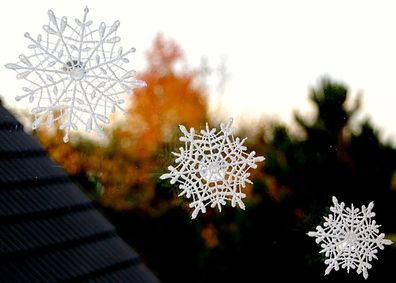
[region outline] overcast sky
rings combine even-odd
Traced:
[[[185,51],[189,65],[198,67],[203,56],[208,57],[210,67],[216,67],[222,58],[226,58],[226,64],[229,77],[221,103],[222,109],[235,118],[257,117],[278,118],[290,123],[293,110],[310,111],[310,106],[307,101],[309,87],[315,86],[323,74],[344,82],[349,86],[353,96],[360,90],[364,95],[363,115],[370,115],[374,123],[382,129],[383,136],[396,138],[396,1],[333,0],[329,1],[312,0],[286,1],[219,1],[209,0],[191,1],[109,0],[75,1],[42,0],[28,1],[15,0],[5,2],[0,12],[1,45],[0,60],[0,74],[1,78],[0,93],[7,103],[15,105],[14,97],[22,87],[15,77],[15,72],[3,68],[4,64],[17,61],[17,55],[27,52],[27,42],[23,35],[28,30],[33,36],[43,32],[42,25],[48,23],[47,10],[52,9],[56,15],[71,18],[81,18],[86,4],[90,10],[89,17],[96,25],[103,21],[110,24],[118,19],[121,23],[118,34],[122,37],[121,45],[126,48],[134,46],[137,50],[132,57],[132,65],[138,72],[144,70],[145,50],[151,46],[154,37],[160,32],[178,42]],[[216,96],[215,90],[211,95]]]

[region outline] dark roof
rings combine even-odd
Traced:
[[[116,234],[115,229],[106,219],[95,210],[91,202],[71,181],[63,169],[52,161],[35,138],[25,133],[21,124],[4,108],[0,104],[0,282],[7,282],[133,282],[150,283],[159,282],[151,272],[141,263],[137,254]]]

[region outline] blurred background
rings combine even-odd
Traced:
[[[396,31],[395,5],[390,1],[229,1],[160,1],[105,1],[15,1],[0,12],[1,30],[5,41],[2,45],[0,59],[2,64],[9,63],[25,50],[24,32],[38,33],[47,20],[46,10],[53,9],[57,15],[80,18],[87,3],[93,22],[121,20],[120,32],[123,47],[137,47],[132,63],[138,74],[149,85],[127,97],[127,116],[114,118],[112,124],[105,129],[109,138],[102,143],[89,136],[74,134],[68,144],[63,144],[61,132],[42,129],[34,132],[54,160],[62,165],[75,181],[94,201],[97,206],[116,227],[119,233],[141,256],[143,260],[163,282],[264,282],[271,278],[329,282],[362,281],[362,275],[342,270],[323,277],[325,268],[324,257],[318,253],[321,248],[305,234],[323,222],[323,216],[328,214],[332,196],[357,207],[375,201],[376,218],[387,238],[396,242],[396,131],[395,123]],[[212,127],[216,126],[234,116],[237,137],[248,137],[246,146],[267,158],[257,169],[250,172],[253,185],[246,187],[245,211],[228,207],[221,213],[213,209],[191,221],[187,200],[178,198],[178,188],[158,178],[174,160],[171,152],[180,148],[178,124],[201,129],[207,121]],[[396,249],[394,245],[379,252],[379,261],[374,261],[367,282],[393,282],[395,277]],[[0,73],[4,81],[0,90],[3,101],[30,126],[29,104],[16,104],[14,98],[19,86],[12,73],[1,68]]]

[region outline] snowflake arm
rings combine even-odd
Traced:
[[[181,191],[179,196],[184,196],[191,200],[189,207],[194,208],[192,215],[193,220],[197,216],[199,212],[206,213],[206,206],[217,207],[221,212],[221,207],[230,201],[233,208],[237,205],[242,209],[246,209],[242,199],[247,196],[241,191],[246,185],[246,183],[251,183],[248,172],[250,168],[257,168],[256,163],[264,160],[264,157],[256,156],[253,150],[249,155],[245,151],[248,149],[244,145],[245,139],[241,140],[237,137],[233,137],[232,120],[231,118],[228,123],[220,125],[220,131],[216,133],[216,129],[210,129],[207,123],[205,129],[201,130],[199,134],[192,127],[189,132],[183,125],[179,127],[183,135],[179,140],[184,143],[184,147],[180,148],[178,153],[174,153],[176,166],[168,166],[169,173],[162,174],[161,179],[170,179],[171,184],[178,183]]]
[[[380,225],[377,225],[375,220],[371,219],[376,215],[372,211],[374,204],[372,201],[367,208],[363,205],[360,209],[353,206],[345,208],[344,202],[338,203],[337,197],[332,197],[333,205],[329,210],[333,213],[326,217],[323,226],[317,226],[315,231],[308,232],[308,236],[316,238],[316,243],[321,245],[322,250],[319,252],[325,254],[326,258],[325,263],[327,267],[324,275],[328,275],[333,269],[338,271],[340,267],[344,269],[346,268],[348,273],[350,269],[356,269],[358,274],[363,273],[363,278],[368,279],[368,270],[373,266],[369,263],[374,259],[378,259],[376,255],[379,249],[383,250],[385,245],[391,245],[392,241],[384,239],[385,235],[379,232]]]
[[[31,128],[36,129],[46,120],[48,127],[52,127],[55,121],[59,122],[59,129],[64,131],[64,142],[68,142],[70,131],[84,128],[86,132],[95,131],[102,139],[104,135],[101,125],[110,123],[109,115],[119,110],[124,113],[122,96],[125,92],[129,94],[135,88],[145,87],[145,82],[137,79],[135,71],[126,69],[126,65],[129,61],[128,56],[135,51],[134,47],[124,52],[121,46],[116,50],[117,43],[122,39],[115,34],[121,22],[115,21],[109,28],[103,21],[98,28],[93,28],[93,22],[87,19],[89,10],[85,7],[82,21],[75,19],[75,24],[71,24],[66,17],[57,18],[52,10],[48,11],[49,23],[43,26],[46,35],[38,35],[36,40],[29,33],[25,33],[25,37],[31,42],[28,47],[31,51],[30,55],[19,55],[19,62],[7,64],[4,66],[17,72],[17,79],[24,80],[30,85],[23,87],[23,93],[15,97],[17,101],[28,98],[29,102],[38,105],[30,111],[36,116]]]

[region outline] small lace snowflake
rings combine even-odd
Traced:
[[[19,63],[11,63],[4,66],[17,72],[17,79],[23,79],[29,84],[22,89],[23,93],[16,96],[16,100],[28,98],[30,103],[35,103],[36,107],[32,108],[31,112],[35,115],[35,120],[32,125],[33,130],[37,128],[46,120],[48,127],[52,127],[55,121],[59,121],[60,127],[64,132],[64,143],[69,141],[69,132],[83,127],[87,132],[94,130],[102,139],[104,135],[101,125],[109,123],[109,115],[117,110],[125,112],[121,105],[125,102],[122,98],[123,93],[131,93],[133,88],[145,87],[145,82],[135,79],[135,71],[126,69],[126,65],[129,61],[128,56],[136,50],[134,48],[124,51],[122,47],[116,48],[117,44],[121,39],[116,33],[120,23],[116,21],[109,27],[103,22],[96,28],[91,20],[87,20],[88,8],[85,8],[82,20],[76,19],[73,24],[65,17],[57,18],[52,10],[48,10],[49,24],[42,26],[45,32],[44,36],[39,34],[35,39],[29,33],[25,33],[25,37],[30,41],[30,55],[19,55]]]
[[[221,212],[221,206],[226,204],[226,201],[230,201],[233,208],[237,203],[240,208],[245,209],[245,206],[242,200],[246,196],[242,191],[246,183],[253,183],[247,178],[251,175],[247,171],[258,166],[254,163],[263,161],[264,157],[255,157],[255,152],[253,151],[249,154],[246,153],[247,148],[243,145],[246,139],[241,140],[237,137],[233,137],[232,118],[227,125],[221,124],[220,131],[216,133],[216,129],[210,129],[206,123],[206,129],[197,134],[192,127],[189,132],[184,126],[180,125],[180,129],[184,136],[180,137],[180,141],[184,143],[184,148],[180,148],[180,153],[173,153],[176,157],[176,167],[170,166],[168,168],[170,172],[162,175],[160,179],[170,179],[171,184],[179,183],[179,188],[181,192],[178,196],[184,196],[192,200],[189,206],[194,209],[192,216],[193,220],[200,211],[206,213],[206,206],[217,207]]]
[[[309,237],[316,237],[316,244],[322,243],[320,253],[324,253],[327,258],[324,263],[328,265],[325,271],[325,275],[329,274],[333,269],[338,270],[340,266],[345,269],[346,267],[348,274],[350,269],[356,269],[358,274],[363,273],[364,278],[368,279],[368,270],[373,266],[369,263],[373,258],[377,259],[377,248],[384,249],[384,245],[391,245],[392,241],[385,239],[383,233],[379,234],[379,226],[373,218],[375,214],[372,209],[375,203],[371,202],[368,207],[354,208],[353,204],[346,208],[344,203],[339,204],[337,199],[334,196],[332,199],[334,206],[330,207],[330,211],[334,214],[329,214],[325,219],[324,227],[320,226],[316,226],[316,232],[308,232]]]

